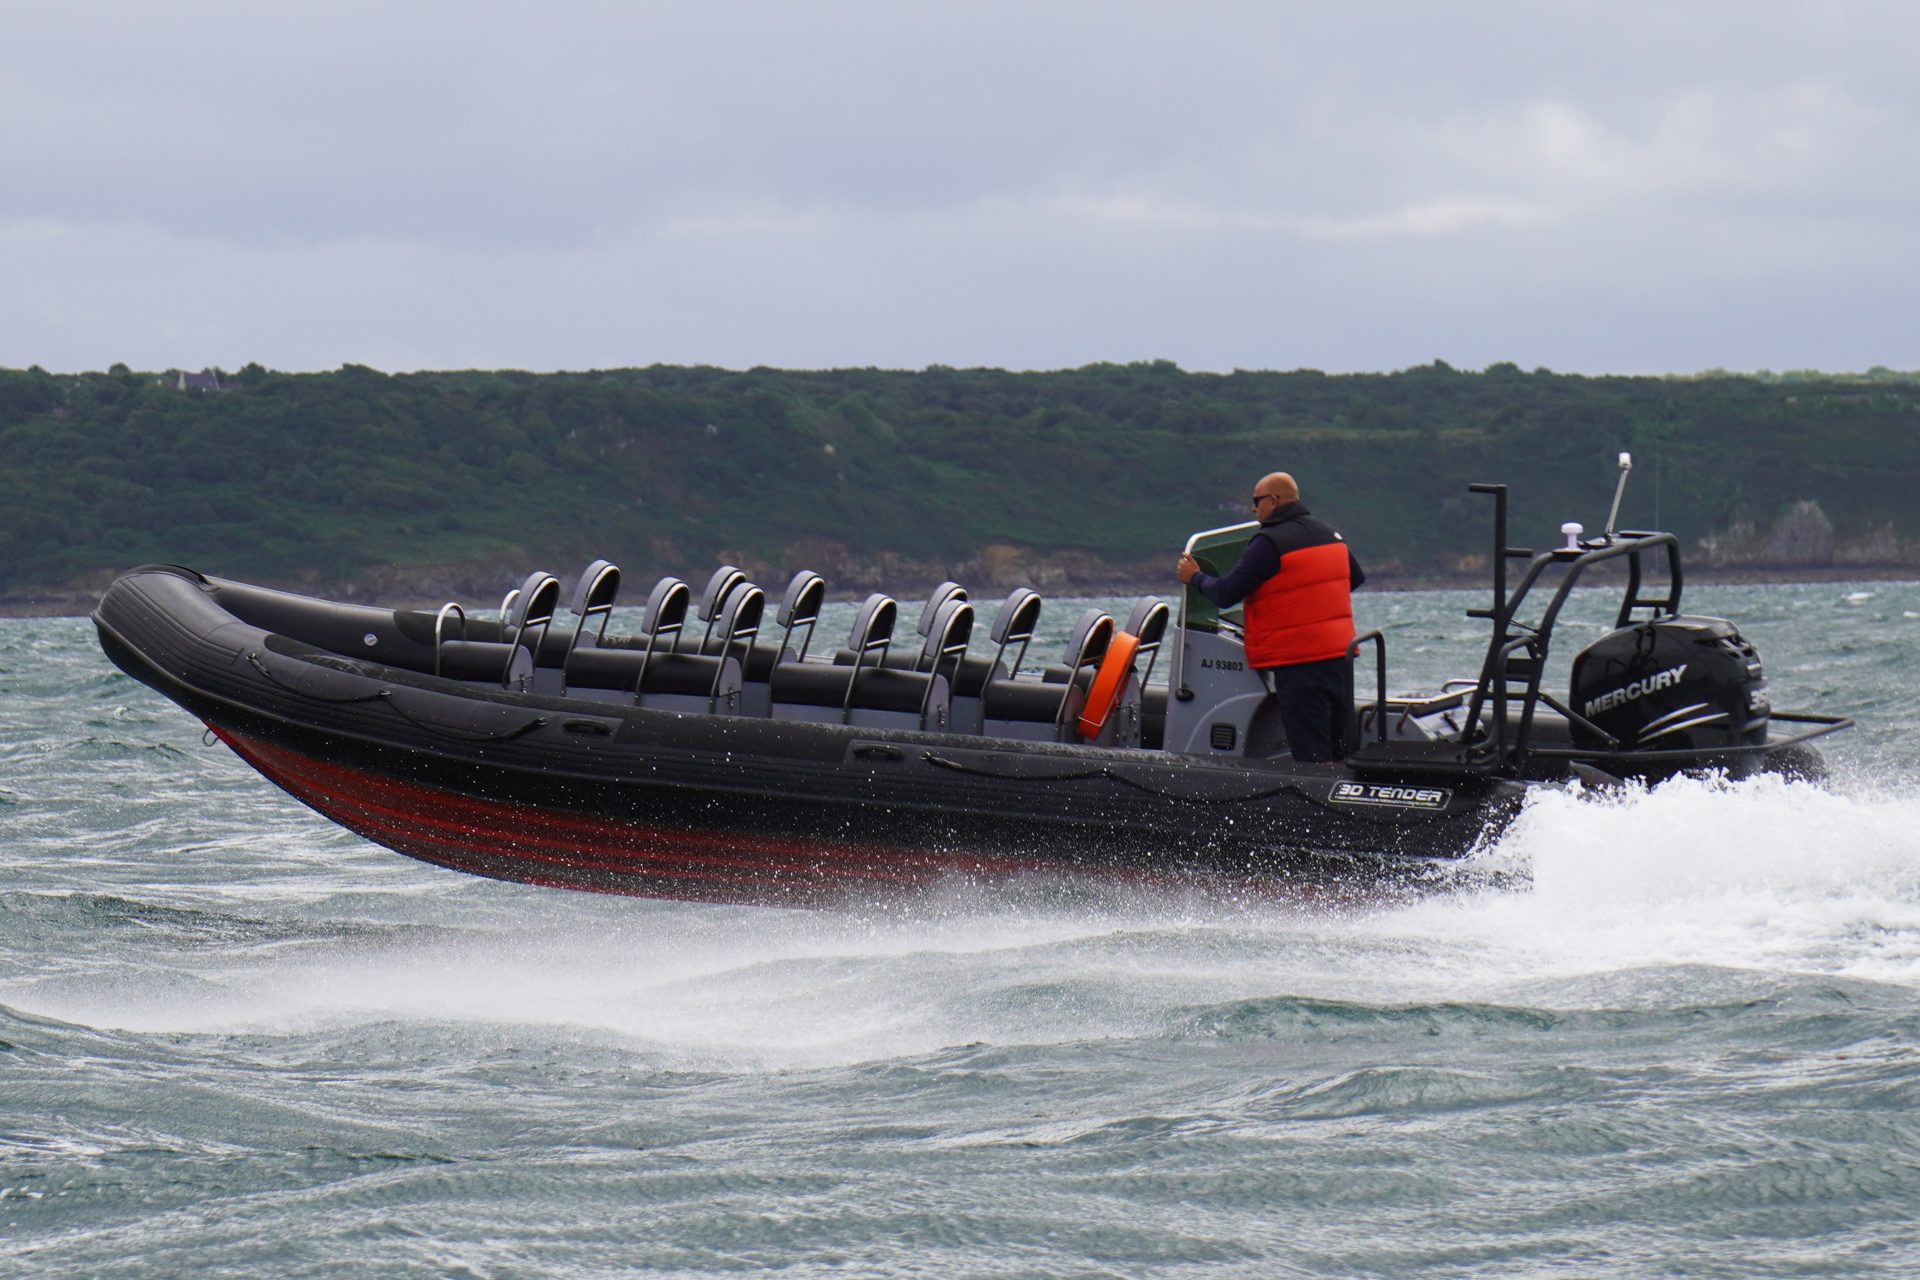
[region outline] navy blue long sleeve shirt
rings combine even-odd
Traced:
[[[1188,583],[1220,608],[1227,609],[1239,604],[1256,589],[1281,570],[1280,552],[1271,539],[1256,533],[1249,541],[1236,565],[1226,575],[1216,576],[1200,571]],[[1288,503],[1276,510],[1265,525],[1273,525],[1294,517],[1310,514],[1302,503]],[[1366,576],[1349,546],[1350,588],[1357,588],[1364,583]]]
[[[1204,571],[1195,574],[1188,584],[1220,608],[1230,608],[1240,603],[1257,588],[1277,573],[1280,568],[1279,552],[1269,539],[1256,536],[1251,538],[1233,569],[1223,576],[1210,575]]]

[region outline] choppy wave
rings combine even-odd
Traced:
[[[105,668],[82,623],[0,624],[0,850],[0,1271],[58,1275],[240,1274],[603,1275],[627,1274],[1224,1275],[1903,1275],[1919,1268],[1920,1138],[1920,676],[1885,633],[1920,603],[1920,589],[1880,583],[1864,601],[1839,588],[1746,588],[1723,611],[1754,616],[1779,701],[1823,702],[1863,718],[1831,784],[1685,779],[1616,793],[1542,792],[1499,842],[1411,890],[1293,897],[952,884],[917,902],[831,914],[607,899],[459,878],[360,842],[272,790],[165,704]],[[1394,598],[1399,625],[1438,653],[1462,632],[1441,596]]]
[[[410,894],[383,903],[382,917],[165,905],[123,894],[11,894],[0,898],[0,915],[17,935],[52,948],[62,936],[88,935],[120,958],[42,974],[25,1005],[48,1015],[149,1032],[269,1032],[396,1020],[570,1028],[642,1044],[659,1059],[756,1069],[855,1062],[977,1041],[1043,1044],[1170,1033],[1189,1006],[1284,996],[1380,1010],[1409,1005],[1576,1009],[1600,1000],[1666,1004],[1709,969],[1920,986],[1920,801],[1763,779],[1730,783],[1683,779],[1617,796],[1549,792],[1536,797],[1506,839],[1460,873],[1460,889],[1330,905],[1172,897],[1137,891],[1094,909],[1027,902],[1012,910],[967,892],[870,917],[596,900],[544,893],[519,914],[448,915],[439,896]],[[156,993],[145,966],[160,964],[187,981]],[[521,891],[476,886],[495,905]],[[1498,888],[1484,888],[1483,868],[1499,868]]]

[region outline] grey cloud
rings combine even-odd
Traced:
[[[1896,310],[1914,280],[1916,90],[1907,57],[1920,16],[1895,4],[930,4],[219,4],[186,2],[16,10],[0,22],[0,259],[14,299],[0,314],[0,362],[86,367],[259,359],[289,367],[509,364],[549,368],[680,359],[732,364],[990,363],[1027,367],[1164,356],[1195,366],[1393,367],[1431,358],[1624,370],[1915,362]]]

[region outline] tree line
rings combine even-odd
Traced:
[[[1604,520],[1620,449],[1638,460],[1622,524],[1667,527],[1692,541],[1743,522],[1763,526],[1798,502],[1819,502],[1840,537],[1914,538],[1920,477],[1920,376],[1893,373],[1588,377],[1499,365],[1474,373],[1436,363],[1391,373],[1188,372],[1164,360],[1035,373],[974,369],[783,371],[668,366],[558,374],[493,371],[388,374],[355,365],[324,373],[281,373],[248,364],[213,394],[179,390],[175,377],[116,366],[102,374],[0,369],[0,592],[81,582],[146,561],[169,561],[263,581],[350,581],[377,566],[569,564],[603,554],[633,571],[700,572],[724,554],[780,571],[821,556],[885,556],[916,565],[964,564],[994,545],[1122,568],[1164,556],[1192,530],[1242,519],[1252,480],[1269,469],[1294,471],[1311,506],[1337,521],[1372,568],[1411,574],[1441,572],[1486,549],[1483,510],[1464,490],[1474,480],[1511,484],[1515,538],[1552,539],[1562,519]]]

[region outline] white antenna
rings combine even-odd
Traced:
[[[1614,497],[1603,535],[1604,541],[1610,543],[1615,539],[1616,522],[1628,477],[1633,466],[1631,453],[1623,451],[1618,456],[1619,478]]]

